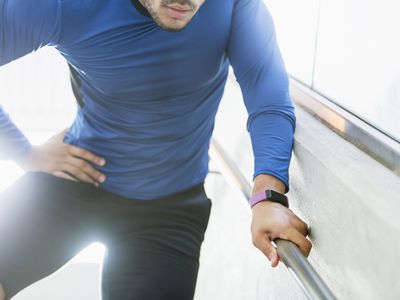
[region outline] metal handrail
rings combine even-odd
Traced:
[[[290,79],[290,87],[291,93],[294,103],[301,107],[324,122],[327,125],[344,138],[378,161],[396,174],[400,175],[400,140],[394,137],[389,135],[338,104],[332,100],[310,88],[294,78]]]
[[[276,239],[272,242],[276,245],[277,251],[281,259],[302,289],[303,291],[310,300],[335,300],[335,297],[319,275],[293,242],[281,239]],[[212,138],[210,148],[210,156],[217,165],[227,181],[241,190],[247,201],[250,199],[252,190],[251,185],[236,165],[222,148],[214,137]],[[250,212],[250,206],[246,203],[246,206]]]

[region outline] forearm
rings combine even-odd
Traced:
[[[286,193],[285,192],[285,185],[282,181],[275,177],[271,175],[265,174],[260,174],[255,177],[253,186],[252,195],[256,194],[256,193],[264,191],[268,189],[273,190],[282,194]]]
[[[30,149],[31,145],[27,138],[24,135],[15,125],[11,120],[4,110],[0,107],[0,158],[5,159],[16,159]]]
[[[254,169],[253,180],[256,182],[255,178],[261,174],[267,174],[284,185],[283,193],[287,192],[289,187],[289,176],[288,171],[291,159],[294,131],[294,119],[290,119],[281,112],[273,111],[269,111],[257,115],[257,117],[253,119],[248,128],[250,133],[254,158]],[[264,179],[262,183],[266,183]]]

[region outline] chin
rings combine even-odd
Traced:
[[[177,27],[169,26],[162,26],[163,29],[170,32],[179,32],[183,30],[187,25],[186,23],[185,25]]]
[[[175,20],[168,19],[170,20],[163,22],[163,20],[160,20],[160,22],[158,24],[160,27],[167,31],[173,32],[177,32],[181,31],[186,28],[189,24],[191,22],[192,18],[187,21]]]

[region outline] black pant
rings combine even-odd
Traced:
[[[199,253],[209,218],[211,203],[204,190],[204,182],[174,195],[148,201],[133,200],[112,194],[88,184],[75,182],[56,177],[45,173],[36,172],[26,174],[0,195],[0,281],[3,285],[8,299],[29,285],[47,276],[58,269],[90,243],[98,241],[104,244],[107,248],[102,277],[102,286],[103,300],[192,299],[194,292],[199,264]]]

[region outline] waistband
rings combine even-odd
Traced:
[[[77,196],[103,198],[112,198],[112,200],[121,203],[150,203],[167,202],[183,200],[189,197],[192,197],[200,193],[205,193],[204,186],[204,180],[185,190],[169,195],[164,196],[150,200],[146,200],[124,197],[97,187],[92,184],[76,181],[74,181],[43,172],[30,172],[25,175],[27,176],[31,176],[36,179],[43,180],[47,184],[54,187]]]

